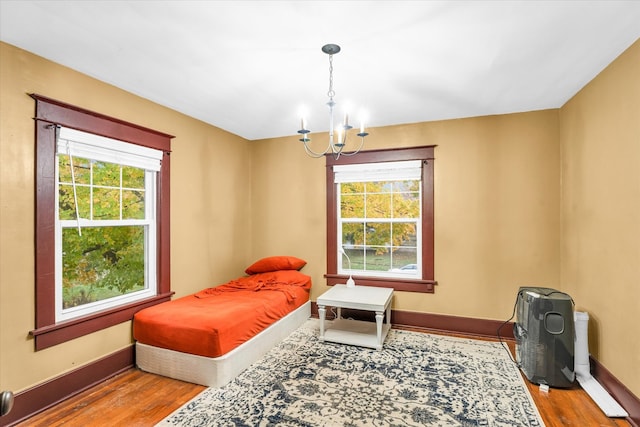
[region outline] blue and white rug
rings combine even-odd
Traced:
[[[318,341],[318,320],[311,319],[265,356],[224,387],[207,389],[162,421],[159,426],[445,426],[544,426],[542,421],[519,371],[502,345],[498,343],[391,329],[382,351]]]

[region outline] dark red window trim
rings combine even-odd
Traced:
[[[363,276],[353,276],[358,285],[394,288],[398,291],[403,291],[433,293],[436,282],[434,276],[434,146],[418,147],[363,151],[354,156],[340,156],[337,160],[330,155],[326,155],[327,254],[327,272],[325,276],[328,286],[346,282],[347,276],[337,274],[337,200],[336,187],[334,180],[333,166],[338,165],[414,160],[423,160],[422,189],[422,213],[423,217],[422,232],[422,280],[395,279]]]
[[[172,136],[35,94],[29,94],[36,102],[35,122],[36,126],[35,219],[35,288],[36,310],[35,329],[29,333],[34,337],[36,351],[44,349],[58,344],[132,319],[134,313],[145,307],[169,300],[172,294],[170,284],[170,158]],[[156,296],[80,318],[58,323],[55,322],[55,264],[54,260],[55,246],[55,193],[56,189],[55,174],[55,124],[164,151],[162,165],[157,184],[158,197],[157,230],[158,241],[157,266],[158,287]]]

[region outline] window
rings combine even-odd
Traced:
[[[349,157],[342,156],[337,160],[327,155],[327,278],[329,284],[343,283],[349,275],[353,275],[358,285],[392,287],[398,290],[425,292],[434,292],[433,228],[433,146],[414,148],[360,152],[357,156]]]
[[[337,220],[338,224],[337,239],[347,255],[338,258],[338,273],[343,274],[358,274],[368,276],[421,278],[421,260],[416,257],[421,248],[421,160],[334,166],[334,182],[337,186]],[[345,257],[349,261],[346,267],[344,261]]]
[[[71,129],[62,126],[57,131],[56,194],[56,322],[71,319],[156,295],[155,256],[156,252],[155,189],[156,174],[161,168],[161,151]]]
[[[38,350],[129,320],[138,310],[170,299],[169,208],[170,136],[36,95],[31,95],[36,101],[36,328],[31,332]]]

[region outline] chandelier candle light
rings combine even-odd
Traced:
[[[334,140],[334,107],[337,105],[333,98],[335,95],[333,88],[333,55],[340,52],[340,46],[333,44],[327,44],[322,47],[322,51],[329,55],[329,89],[327,93],[329,100],[326,105],[329,107],[329,141],[328,145],[324,151],[320,153],[315,152],[310,148],[309,143],[311,140],[308,136],[310,130],[306,129],[305,117],[301,117],[301,129],[296,131],[303,136],[300,140],[303,144],[306,152],[310,157],[319,158],[330,152],[336,160],[342,155],[349,156],[357,154],[363,146],[364,142],[364,138],[369,134],[364,131],[364,125],[361,121],[360,132],[356,135],[361,138],[360,145],[355,151],[347,152],[343,151],[346,145],[348,131],[354,127],[349,124],[349,118],[348,113],[345,113],[344,122],[336,128],[337,132],[337,140]]]

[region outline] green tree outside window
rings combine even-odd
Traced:
[[[80,158],[71,159],[69,155],[59,154],[58,159],[59,182],[58,187],[58,216],[62,223],[62,309],[68,309],[145,289],[145,243],[146,225],[127,224],[128,220],[141,220],[145,218],[145,169]],[[88,220],[88,225],[79,225],[78,219]],[[101,225],[101,221],[109,221],[109,225]]]
[[[351,261],[351,270],[372,271],[388,271],[406,266],[417,265],[417,249],[416,245],[419,221],[421,216],[420,207],[420,181],[416,180],[400,181],[348,182],[340,184],[340,219],[342,227],[341,242]]]

